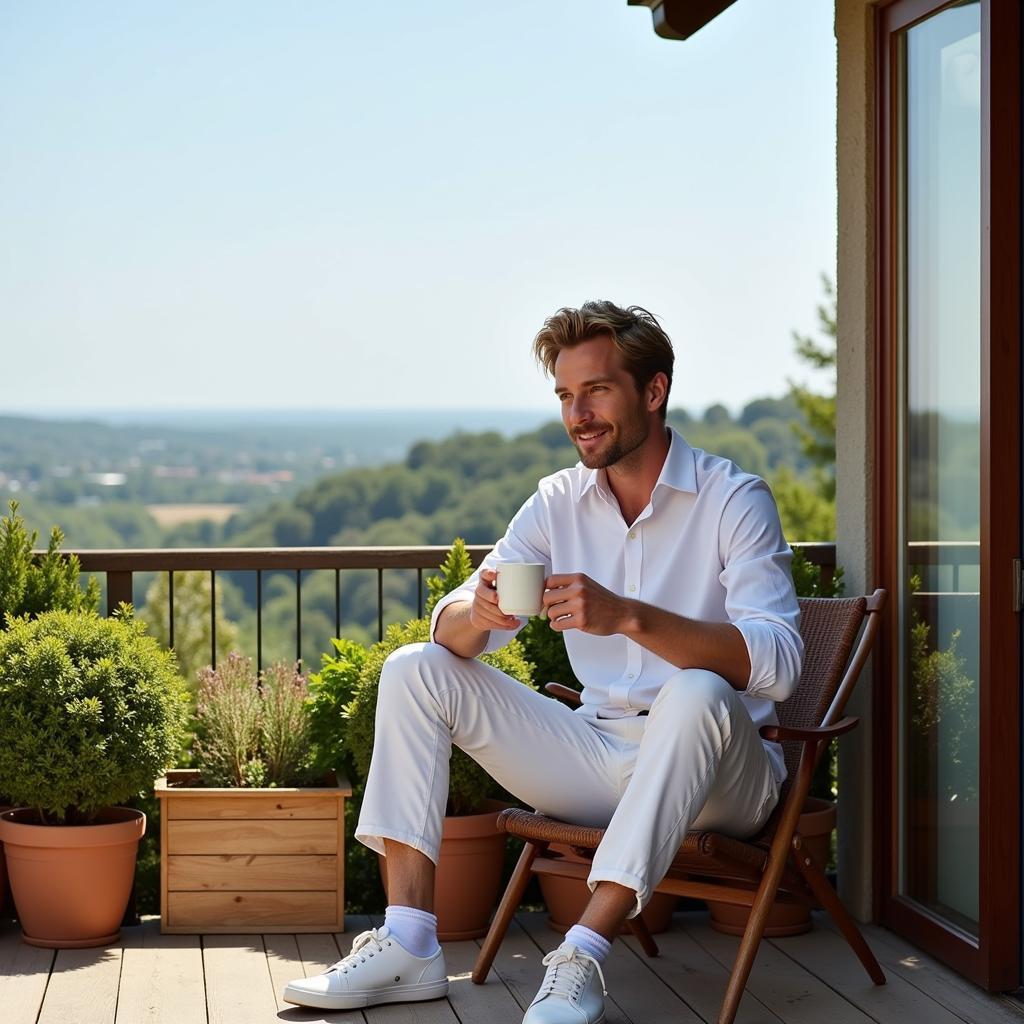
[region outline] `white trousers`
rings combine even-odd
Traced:
[[[689,828],[710,829],[743,838],[757,833],[772,811],[780,794],[764,746],[736,690],[718,674],[698,669],[681,670],[664,684],[647,716],[603,719],[540,694],[481,661],[457,657],[440,645],[429,643],[404,646],[389,657],[382,670],[375,724],[375,745],[356,834],[358,841],[383,854],[385,837],[416,848],[437,863],[448,791],[449,761],[453,743],[467,753],[507,790],[538,811],[571,823],[607,828],[587,880],[592,891],[602,879],[634,889],[638,901],[630,916],[640,912],[668,868]]]

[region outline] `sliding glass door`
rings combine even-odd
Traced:
[[[895,599],[880,675],[880,832],[884,920],[975,979],[996,988],[1016,984],[1019,905],[1008,915],[1004,903],[1019,900],[1019,883],[1005,858],[1019,848],[1019,644],[1019,622],[1013,608],[1012,575],[1020,528],[1020,298],[1019,277],[1010,302],[1000,291],[998,253],[1020,269],[1019,90],[1014,104],[993,103],[993,16],[1019,24],[1010,4],[992,0],[898,0],[881,9],[879,18],[880,240],[878,553],[880,568]],[[994,185],[1001,188],[1007,159],[1017,167],[1016,193],[1010,208],[993,208]],[[1011,132],[1012,158],[993,147],[995,124],[1012,107],[1018,115]],[[1019,35],[1014,66],[1020,75]]]

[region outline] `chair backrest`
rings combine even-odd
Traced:
[[[872,595],[847,598],[800,598],[800,632],[805,647],[800,680],[793,694],[776,708],[780,724],[788,727],[807,728],[830,724],[841,717],[873,642],[886,593],[877,589]],[[784,741],[783,746],[788,775],[780,803],[796,775],[803,744]],[[854,646],[866,616],[868,621],[855,653]]]

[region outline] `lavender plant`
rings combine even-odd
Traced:
[[[208,667],[199,672],[194,751],[197,765],[207,785],[235,787],[287,786],[301,784],[308,776],[311,747],[310,722],[306,707],[308,692],[305,678],[293,667],[281,662],[256,675],[251,659],[232,651],[224,663],[215,669]]]

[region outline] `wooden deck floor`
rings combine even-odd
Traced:
[[[51,952],[24,945],[14,925],[0,925],[0,1022],[7,1024],[256,1024],[269,1021],[342,1022],[349,1024],[518,1024],[542,977],[541,956],[559,942],[541,914],[522,914],[511,929],[486,986],[474,986],[468,978],[478,945],[467,941],[445,946],[452,985],[447,1000],[334,1013],[301,1010],[278,1001],[286,980],[319,971],[348,951],[350,935],[370,925],[366,918],[349,918],[347,935],[257,936],[161,936],[156,919],[124,932],[122,942],[106,949]],[[820,918],[811,934],[763,943],[738,1019],[743,1024],[1024,1024],[1024,1014],[1016,1002],[984,993],[887,932],[870,927],[866,933],[889,978],[887,986],[875,988],[841,938]],[[737,941],[711,931],[704,914],[679,914],[671,931],[658,937],[662,956],[648,960],[631,938],[617,945],[605,971],[609,991],[608,1024],[693,1024],[715,1020]]]

